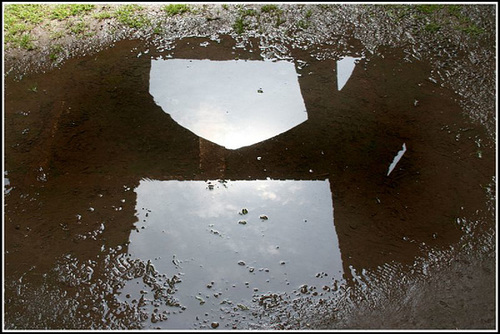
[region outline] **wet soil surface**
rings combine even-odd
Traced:
[[[219,146],[184,128],[156,103],[148,87],[152,59],[162,59],[261,60],[266,57],[258,38],[249,38],[243,47],[231,36],[221,35],[217,40],[197,37],[178,39],[161,48],[139,40],[124,40],[99,53],[69,60],[58,69],[5,80],[5,170],[4,175],[5,329],[123,329],[127,328],[198,329],[340,329],[345,328],[492,329],[496,326],[495,294],[495,191],[496,187],[495,140],[484,126],[465,113],[459,95],[435,77],[431,62],[410,56],[402,47],[384,47],[370,54],[354,36],[343,45],[317,44],[315,53],[293,46],[287,60],[294,63],[308,120],[268,140],[234,150]],[[205,182],[207,193],[240,181],[308,181],[327,182],[333,219],[326,223],[335,226],[332,240],[338,240],[340,274],[332,274],[333,265],[308,273],[300,281],[288,276],[286,285],[272,285],[281,279],[273,271],[234,262],[224,262],[224,254],[201,263],[207,269],[189,272],[189,258],[175,258],[177,243],[163,245],[161,256],[170,266],[163,266],[158,258],[137,257],[136,239],[153,226],[155,209],[139,195],[145,181]],[[204,275],[211,266],[219,266],[231,272],[243,268],[263,277],[264,288],[256,288],[251,278],[231,281],[223,277]],[[296,250],[319,249],[308,261],[319,263],[324,240],[316,237],[314,224],[302,230]],[[337,60],[347,56],[360,58],[342,91],[337,89]],[[260,219],[284,231],[293,224],[270,217]],[[199,246],[185,234],[171,240],[194,249]],[[179,220],[163,226],[174,236],[177,224],[184,224],[182,206]],[[387,169],[404,144],[406,150],[390,174]],[[203,282],[203,289],[193,290],[194,282]],[[212,229],[203,235],[211,239],[217,231]],[[276,268],[288,268],[284,261]]]

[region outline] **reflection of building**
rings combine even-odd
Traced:
[[[334,226],[332,198],[329,180],[301,181],[295,180],[248,180],[242,175],[237,175],[235,179],[225,180],[228,168],[226,164],[228,152],[259,143],[288,131],[307,120],[307,113],[302,97],[294,64],[286,61],[276,62],[267,61],[174,59],[152,60],[149,90],[156,103],[178,123],[200,137],[200,168],[206,176],[220,181],[161,181],[143,180],[135,190],[137,194],[138,233],[131,234],[129,253],[136,258],[149,259],[160,272],[174,272],[182,268],[184,284],[177,293],[189,309],[196,307],[196,301],[191,300],[193,291],[203,291],[207,281],[218,282],[218,289],[227,290],[226,298],[249,301],[253,291],[242,289],[230,289],[231,285],[243,282],[256,291],[260,290],[292,293],[299,285],[319,285],[317,274],[327,278],[321,285],[328,285],[343,278],[343,269]],[[347,68],[337,80],[339,90],[345,85],[354,67],[354,60],[347,62]],[[133,294],[133,287],[126,287],[125,291]],[[259,212],[264,214],[265,219],[260,219]],[[259,162],[263,157],[253,157]],[[303,175],[306,180],[312,175]]]
[[[171,319],[170,326],[175,326],[175,322],[188,322],[198,314],[199,302],[195,296],[203,299],[211,307],[219,308],[220,300],[204,297],[220,293],[224,299],[245,305],[250,303],[254,294],[283,293],[293,295],[295,290],[304,285],[317,288],[333,285],[343,281],[343,270],[338,242],[334,227],[330,186],[328,181],[257,180],[237,181],[163,181],[143,180],[135,190],[137,194],[137,232],[132,232],[128,252],[133,258],[146,259],[161,273],[177,274],[183,282],[177,288],[175,295],[187,309],[184,314]],[[140,296],[138,290],[148,288],[131,283],[121,293]]]
[[[283,133],[307,120],[307,114],[298,82],[298,76],[293,62],[283,61],[232,60],[186,59],[153,59],[151,65],[149,90],[156,103],[178,123],[203,138],[229,149],[236,149],[255,144]],[[339,91],[343,88],[354,70],[355,63],[359,58],[346,57],[337,62],[337,86]]]
[[[160,59],[152,60],[149,90],[156,103],[178,123],[203,138],[229,149],[236,149],[263,141],[286,131],[307,120],[307,114],[299,87],[294,63],[286,61],[274,62],[270,61],[240,60],[213,61],[206,59]]]
[[[349,267],[371,269],[391,261],[411,262],[420,252],[421,244],[447,246],[461,235],[453,219],[464,208],[482,205],[482,188],[472,186],[490,182],[475,164],[487,164],[489,156],[484,148],[481,159],[448,154],[447,148],[455,148],[457,138],[443,137],[442,124],[462,124],[459,107],[440,89],[427,81],[426,67],[420,63],[407,64],[397,52],[387,53],[384,59],[372,57],[365,72],[360,65],[356,67],[349,82],[338,92],[334,60],[317,61],[301,53],[296,59],[306,59],[309,65],[300,70],[299,84],[307,111],[307,121],[265,141],[235,150],[229,150],[200,138],[179,125],[156,104],[149,91],[150,58],[136,56],[129,51],[138,44],[123,42],[91,58],[76,59],[57,71],[57,86],[53,75],[34,77],[40,93],[35,100],[23,100],[27,83],[22,83],[6,97],[6,112],[13,116],[17,110],[33,110],[27,118],[8,117],[9,129],[6,134],[6,167],[12,188],[7,199],[6,228],[8,246],[30,244],[36,247],[16,247],[17,251],[7,254],[8,270],[16,263],[43,262],[69,252],[78,252],[84,243],[72,237],[104,222],[106,247],[126,242],[134,225],[135,193],[123,191],[123,186],[134,190],[142,179],[167,180],[328,180],[331,188],[334,218],[345,275],[350,276]],[[230,42],[213,43],[205,48],[192,48],[187,43],[198,44],[202,39],[180,40],[174,52],[176,58],[219,59],[257,59],[258,53],[232,49]],[[387,168],[404,142],[408,151],[388,177]],[[39,192],[37,201],[21,200],[26,210],[16,210],[16,199],[22,194]],[[462,141],[462,152],[474,152],[477,148],[474,142]],[[87,246],[85,256],[92,257],[100,253],[101,243],[95,247]],[[30,222],[30,231],[15,228],[19,221]],[[37,181],[40,165],[47,176],[45,182]],[[457,184],[469,184],[468,191],[457,188]],[[418,113],[413,110],[415,98],[419,100]],[[9,260],[25,253],[19,262]],[[77,215],[82,215],[81,224],[75,223]],[[22,131],[29,127],[29,133],[21,135]]]
[[[262,142],[231,151],[200,137],[198,150],[199,168],[191,177],[182,176],[183,180],[265,180],[269,178],[276,180],[329,180],[332,194],[335,223],[346,277],[350,275],[349,265],[358,270],[377,267],[391,261],[412,262],[423,242],[427,245],[456,240],[459,234],[447,224],[434,224],[443,219],[443,211],[450,212],[459,206],[457,201],[445,201],[437,206],[434,200],[421,196],[423,185],[446,198],[450,180],[422,170],[418,162],[441,158],[437,156],[429,157],[418,138],[429,138],[421,126],[415,126],[421,120],[407,108],[414,107],[415,92],[404,87],[417,87],[429,99],[434,101],[430,92],[437,87],[420,84],[427,79],[426,71],[416,64],[412,67],[405,63],[397,76],[393,73],[403,57],[393,53],[387,58],[374,58],[370,60],[370,72],[362,71],[367,65],[353,67],[358,58],[346,57],[340,60],[310,61],[307,66],[300,70],[299,85],[307,112],[307,120],[287,131]],[[174,53],[174,58],[193,59],[235,59],[234,49],[214,43],[204,49],[178,46]],[[409,150],[388,177],[388,168],[403,143]],[[445,110],[459,107],[441,97],[435,102]],[[255,53],[241,52],[238,59],[256,59]],[[349,81],[340,78],[344,69],[353,76]],[[148,173],[148,177],[159,180],[180,179],[176,177],[157,177]],[[438,168],[448,169],[447,162],[443,161]],[[303,53],[296,58],[307,59]],[[440,241],[432,236],[440,235]],[[400,179],[402,173],[408,176]]]

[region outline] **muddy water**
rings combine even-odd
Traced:
[[[152,89],[156,63],[176,60],[274,64],[270,59],[263,61],[257,41],[241,49],[229,36],[217,41],[196,38],[181,39],[169,50],[149,48],[138,41],[125,41],[95,55],[71,60],[59,69],[5,82],[5,328],[146,328],[215,328],[219,329],[341,327],[384,327],[395,313],[383,315],[366,325],[354,315],[351,322],[346,320],[354,307],[371,315],[370,303],[359,308],[358,300],[365,299],[377,305],[387,300],[400,312],[405,301],[416,293],[407,284],[433,279],[428,268],[459,248],[476,251],[495,235],[491,200],[495,178],[495,144],[482,127],[470,121],[461,111],[456,95],[440,85],[426,62],[408,58],[402,50],[388,48],[376,54],[367,53],[356,45],[336,52],[342,57],[319,59],[298,48],[292,51],[292,59],[273,61],[286,66],[286,79],[273,74],[274,65],[260,73],[262,80],[238,80],[237,74],[201,102],[214,110],[218,131],[226,131],[239,117],[229,120],[227,114],[240,112],[237,101],[216,107],[225,96],[233,96],[231,81],[256,99],[267,98],[269,109],[256,121],[246,118],[235,132],[247,131],[249,137],[269,128],[263,137],[231,147],[181,121],[173,108],[177,98],[181,107],[201,100],[201,95],[167,95],[165,105]],[[186,75],[186,80],[221,84],[225,70],[218,68],[209,75]],[[186,92],[174,84],[167,67],[156,80],[168,85],[159,91]],[[281,103],[293,100],[289,112],[300,111],[302,119],[290,123]],[[402,317],[393,327],[429,326]],[[288,95],[279,96],[273,85],[292,87]],[[199,120],[199,113],[185,109],[187,121]],[[319,45],[318,50],[331,51],[332,45]],[[290,79],[290,64],[295,66],[296,76]],[[417,283],[410,286],[426,295]]]

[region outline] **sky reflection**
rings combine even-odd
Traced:
[[[361,58],[351,57],[345,57],[337,61],[337,83],[338,91],[342,90],[342,89],[349,79],[357,63]]]
[[[160,181],[142,180],[135,190],[137,194],[137,232],[131,232],[129,251],[132,257],[151,261],[159,272],[171,275],[181,271],[183,282],[178,285],[179,290],[176,295],[184,306],[198,306],[199,302],[195,297],[198,292],[206,292],[207,282],[215,282],[215,287],[221,290],[224,296],[236,302],[249,302],[254,290],[289,293],[303,284],[332,284],[332,279],[341,280],[343,271],[339,246],[333,222],[333,207],[329,181],[293,181],[265,180],[243,181]],[[318,273],[328,273],[326,277],[320,278],[316,277]]]
[[[157,104],[177,122],[197,135],[229,149],[235,149],[257,143],[282,133],[307,120],[307,113],[300,89],[294,63],[286,61],[275,61],[229,60],[225,61],[178,59],[152,60],[150,76],[150,93]]]

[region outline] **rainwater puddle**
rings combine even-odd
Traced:
[[[168,48],[155,48],[138,41],[124,41],[96,54],[67,61],[61,68],[45,73],[26,75],[22,80],[5,79],[5,170],[4,174],[5,286],[6,328],[95,329],[194,329],[208,328],[229,329],[310,328],[319,322],[329,328],[338,328],[344,320],[349,328],[352,310],[384,309],[386,297],[397,309],[420,293],[423,281],[453,252],[480,249],[494,236],[494,210],[491,205],[495,180],[494,142],[481,127],[464,115],[455,95],[431,78],[431,67],[423,60],[413,60],[401,49],[382,48],[374,54],[358,46],[335,51],[335,45],[318,45],[314,51],[290,47],[288,56],[276,60],[256,37],[243,48],[228,35],[216,40],[188,38],[169,42]],[[382,326],[398,312],[388,312],[368,327]]]
[[[204,313],[210,313],[208,318],[223,325],[229,325],[231,319],[219,319],[226,314],[218,309],[222,306],[228,308],[236,307],[240,311],[254,308],[252,300],[266,294],[291,294],[301,286],[332,286],[335,281],[342,281],[343,270],[338,241],[333,223],[333,210],[329,181],[258,180],[252,181],[161,181],[143,180],[135,190],[137,194],[137,232],[132,232],[128,252],[133,258],[151,259],[151,263],[158,272],[174,274],[180,278],[174,295],[185,310],[181,313],[171,315],[164,325],[170,328],[182,328],[189,323],[196,324],[196,319],[205,319]],[[139,287],[132,280],[123,288],[122,295],[134,295],[133,290]]]
[[[357,63],[361,58],[351,57],[345,57],[337,61],[337,68],[336,66],[337,74],[337,88],[340,92],[349,79]]]
[[[397,154],[394,158],[394,159],[390,165],[387,174],[388,177],[392,171],[393,171],[397,164],[399,162],[406,151],[406,145],[407,144],[403,143],[402,148]]]
[[[150,92],[157,104],[177,122],[199,136],[229,149],[235,149],[257,143],[280,134],[307,120],[307,113],[301,94],[294,63],[285,61],[230,60],[220,61],[189,59],[161,59],[152,60],[150,78]]]

